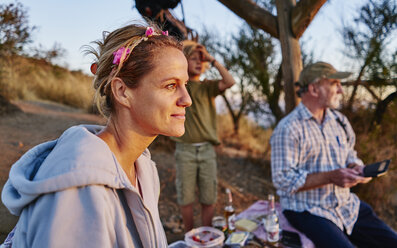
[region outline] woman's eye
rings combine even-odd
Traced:
[[[172,89],[175,89],[176,88],[176,84],[174,82],[173,84],[169,84],[165,87],[170,90]]]

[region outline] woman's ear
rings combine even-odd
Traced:
[[[130,103],[129,98],[131,97],[128,93],[128,89],[129,89],[121,78],[117,77],[115,77],[111,82],[111,86],[113,97],[114,95],[114,100],[118,103],[126,107],[130,107]]]

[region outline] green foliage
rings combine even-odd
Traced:
[[[226,101],[230,112],[236,112],[232,114],[234,123],[242,114],[252,113],[258,118],[263,119],[264,115],[271,116],[275,116],[277,120],[281,119],[284,114],[278,104],[281,91],[282,91],[281,80],[281,71],[275,60],[275,46],[271,36],[261,30],[252,27],[248,25],[243,25],[237,35],[232,36],[230,40],[225,41],[225,38],[221,41],[214,39],[215,35],[208,34],[204,35],[202,42],[208,49],[212,53],[217,55],[222,58],[224,64],[233,75],[238,78],[236,87],[234,87],[233,95],[227,97]]]
[[[388,48],[388,44],[393,41],[393,33],[397,27],[397,9],[395,1],[383,0],[371,0],[360,8],[358,16],[354,20],[354,25],[344,28],[342,32],[344,38],[344,42],[346,46],[346,55],[358,61],[361,65],[361,76],[373,82],[378,86],[390,79],[395,78],[397,74],[396,57],[397,50],[391,51]]]
[[[8,53],[8,55],[19,52],[23,49],[23,46],[31,41],[30,39],[31,33],[35,28],[29,26],[27,13],[22,4],[18,2],[14,3],[6,4],[0,4],[0,56],[5,53]]]
[[[251,102],[250,111],[256,113],[260,116],[264,114],[269,114],[269,108],[271,113],[278,121],[284,114],[279,107],[278,103],[280,95],[282,89],[280,79],[277,81],[277,74],[280,74],[280,69],[275,62],[275,57],[274,44],[272,38],[266,33],[261,30],[246,25],[241,28],[238,36],[234,36],[233,40],[236,46],[236,52],[230,55],[229,63],[237,67],[236,70],[241,70],[241,77],[246,79],[253,88],[255,93],[253,96],[254,101]]]
[[[376,105],[376,109],[373,120],[379,123],[382,118],[387,106],[397,94],[396,88],[391,92],[390,84],[397,88],[397,82],[395,78],[397,75],[397,70],[396,57],[397,51],[395,46],[388,46],[395,39],[397,24],[397,10],[396,1],[382,0],[371,0],[358,10],[358,15],[354,20],[354,25],[344,28],[342,32],[346,48],[346,55],[356,61],[360,64],[360,69],[357,77],[355,81],[353,89],[346,108],[351,111],[360,82],[366,80],[368,85],[364,85],[367,91],[372,95]],[[382,97],[384,93],[389,94],[386,98]]]

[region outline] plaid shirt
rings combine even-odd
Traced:
[[[340,187],[333,184],[328,184],[314,189],[298,192],[296,191],[304,185],[307,175],[313,173],[329,171],[345,167],[350,163],[364,164],[358,158],[354,149],[355,137],[353,129],[345,116],[338,112],[327,109],[323,122],[319,124],[304,104],[300,103],[294,110],[280,122],[274,131],[270,141],[272,150],[271,155],[272,179],[279,195],[282,208],[299,212],[307,211],[314,215],[321,216],[334,222],[341,230],[345,229],[350,235],[358,216],[360,201],[356,195],[347,188]],[[344,123],[346,132],[338,121],[337,116]]]

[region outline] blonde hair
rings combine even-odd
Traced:
[[[136,88],[141,78],[146,74],[153,70],[155,65],[154,61],[156,57],[156,53],[162,48],[167,47],[173,47],[179,50],[183,50],[181,43],[171,36],[163,35],[153,35],[142,41],[146,31],[147,26],[136,24],[131,24],[111,32],[103,32],[103,39],[92,42],[97,45],[97,49],[90,46],[85,46],[85,54],[93,54],[96,58],[97,69],[96,70],[93,85],[96,91],[95,94],[94,103],[101,114],[107,117],[114,111],[113,97],[110,85],[110,81],[116,76],[122,79],[128,88]],[[119,65],[114,65],[113,62],[114,57],[113,53],[122,47],[125,47],[135,43],[136,45]],[[150,25],[156,33],[161,34],[162,32],[158,26],[151,24]]]
[[[202,45],[194,41],[190,40],[184,40],[183,42],[182,40],[183,48],[183,52],[186,58],[188,59],[196,50],[199,46],[203,46]]]
[[[182,50],[187,60],[188,59],[192,56],[193,53],[197,51],[198,47],[203,47],[205,51],[206,49],[203,45],[192,40],[186,40],[182,41],[183,48]],[[205,72],[210,67],[208,62],[202,62],[203,65],[201,73]],[[200,54],[200,58],[202,55],[203,54]]]

